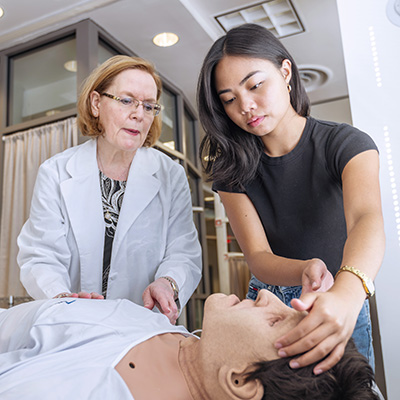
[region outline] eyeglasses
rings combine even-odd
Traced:
[[[143,109],[145,113],[150,115],[157,116],[161,110],[161,106],[159,104],[155,103],[145,102],[132,97],[121,98],[104,92],[104,93],[101,94],[119,102],[124,106],[128,108],[132,107],[133,106],[136,110],[141,104],[143,107]]]

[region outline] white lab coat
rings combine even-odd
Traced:
[[[35,299],[50,298],[62,292],[76,292],[81,291],[101,293],[103,256],[105,228],[96,155],[97,140],[90,140],[83,144],[69,149],[45,161],[39,169],[32,200],[30,215],[18,238],[19,253],[18,261],[21,271],[21,281],[30,295]],[[201,276],[201,251],[192,217],[191,197],[186,176],[183,168],[167,156],[153,148],[139,148],[136,153],[131,165],[113,244],[107,295],[108,299],[125,298],[142,305],[142,293],[148,285],[160,276],[170,276],[176,281],[180,289],[180,299],[182,306],[186,303],[199,283]]]

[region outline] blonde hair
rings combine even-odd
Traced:
[[[153,78],[156,84],[157,90],[157,102],[159,101],[162,90],[162,84],[161,79],[155,71],[153,64],[141,58],[122,55],[118,55],[108,59],[91,73],[84,82],[77,102],[78,113],[77,124],[82,134],[94,138],[103,135],[103,128],[100,123],[98,118],[93,115],[91,106],[90,95],[94,90],[101,94],[108,89],[117,75],[125,70],[134,69],[138,69],[149,73]],[[155,116],[143,146],[148,147],[153,146],[160,136],[162,123],[161,114]]]

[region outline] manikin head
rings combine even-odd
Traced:
[[[210,295],[205,304],[202,336],[199,344],[200,348],[199,365],[202,369],[210,399],[228,400],[261,399],[325,399],[378,399],[371,389],[373,373],[366,359],[358,353],[353,344],[349,343],[344,356],[340,362],[328,372],[318,375],[313,374],[314,365],[293,370],[289,366],[290,358],[280,358],[274,345],[275,341],[294,327],[306,316],[306,312],[299,312],[287,306],[268,290],[261,290],[255,302],[248,300],[240,301],[235,295],[227,296],[220,294]]]

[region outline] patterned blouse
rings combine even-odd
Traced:
[[[110,266],[113,242],[124,195],[126,186],[126,181],[119,181],[108,178],[100,169],[99,174],[101,191],[105,226],[106,226],[105,233],[102,281],[102,294],[106,299],[108,279],[110,270]]]

